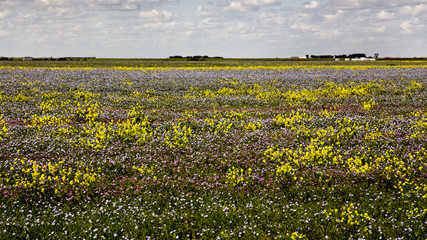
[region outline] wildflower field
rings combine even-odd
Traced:
[[[426,239],[427,230],[427,62],[400,62],[342,63],[320,62],[219,61],[206,63],[164,62],[159,61],[114,63],[91,62],[70,64],[30,63],[0,65],[0,239],[289,239]]]

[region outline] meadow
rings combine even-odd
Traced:
[[[336,62],[304,62],[223,60],[207,62],[96,60],[72,63],[22,62],[0,63],[0,239],[320,239],[426,239],[427,232],[427,63],[418,61]]]

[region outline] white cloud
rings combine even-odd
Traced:
[[[376,14],[376,19],[383,20],[389,20],[395,18],[395,14],[392,12],[388,12],[383,10],[381,11],[380,12]]]
[[[341,17],[343,16],[344,10],[339,10],[337,11],[333,14],[326,14],[322,15],[326,20],[331,21],[335,21]]]
[[[313,25],[301,24],[293,24],[292,26],[291,24],[291,29],[297,30],[310,31],[314,30],[314,29]]]
[[[207,3],[203,5],[198,6],[197,11],[197,16],[202,17],[210,17],[217,16],[218,12],[216,11],[218,10],[216,5],[214,3],[210,2]]]
[[[275,6],[280,5],[282,4],[282,0],[243,0],[242,3],[243,5],[252,6]]]
[[[9,32],[5,31],[0,29],[0,38],[3,37],[7,37],[9,34]]]
[[[339,9],[369,9],[367,8],[374,9],[381,9],[398,7],[408,5],[414,5],[422,3],[427,3],[427,0],[327,0],[326,4],[325,4],[328,8]]]
[[[122,4],[121,5],[121,9],[126,10],[137,10],[138,8],[139,7],[135,4],[129,3],[124,3]]]
[[[248,34],[252,32],[253,32],[254,28],[255,27],[247,23],[239,22],[237,24],[233,25],[228,28],[228,33],[234,36],[240,37],[240,38],[244,37],[248,37]]]
[[[273,11],[268,11],[260,14],[257,20],[257,23],[263,25],[269,25],[270,27],[273,26],[281,25],[285,24],[286,21],[285,18],[277,14],[277,12]]]
[[[409,22],[411,21],[404,21],[403,23],[399,25],[401,29],[401,32],[404,34],[410,34],[414,32],[410,29],[414,26]]]
[[[41,37],[36,41],[40,42],[38,43],[46,41],[47,38],[48,40],[48,35],[43,35],[45,36]]]
[[[172,22],[168,22],[164,23],[159,22],[145,23],[135,27],[136,30],[147,29],[158,30],[162,30],[173,29],[177,26],[177,22],[173,21]]]
[[[319,4],[317,3],[319,2],[317,2],[313,0],[314,1],[312,1],[309,3],[304,5],[304,8],[309,9],[313,9],[317,8]]]
[[[228,6],[225,7],[221,10],[228,12],[251,12],[256,11],[259,9],[258,5],[248,5],[242,2],[230,2]]]
[[[144,11],[139,13],[139,17],[143,19],[162,19],[166,20],[171,18],[174,16],[171,12],[165,11],[158,11],[154,9],[153,10],[145,12]]]
[[[386,27],[384,26],[379,26],[381,27],[376,27],[372,30],[374,30],[374,32],[378,33],[382,33],[386,31]]]
[[[240,1],[217,1],[216,3],[208,2],[202,5],[198,6],[197,11],[197,15],[200,17],[217,17],[223,16],[227,14],[240,13],[247,13],[256,12],[260,10],[264,7],[279,6],[282,4],[282,0],[244,0]]]
[[[412,15],[414,16],[423,15],[427,14],[427,4],[418,4],[420,5],[410,6],[404,6],[399,9],[398,13],[402,15]]]
[[[202,29],[219,28],[223,28],[224,26],[223,22],[222,22],[215,18],[205,18],[207,19],[203,19],[199,24],[198,27]]]
[[[323,30],[317,31],[315,32],[314,36],[320,39],[333,39],[342,34],[341,33],[338,29],[321,29]]]
[[[98,22],[90,25],[88,26],[91,28],[100,29],[106,26],[105,25],[103,22]]]
[[[8,17],[12,12],[13,11],[7,10],[3,10],[5,11],[0,11],[0,19],[4,19]]]

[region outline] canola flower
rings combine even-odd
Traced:
[[[69,188],[73,188],[76,186],[83,188],[88,187],[99,180],[99,170],[89,169],[88,167],[84,167],[83,163],[77,163],[76,169],[71,167],[67,169],[63,160],[53,164],[50,160],[46,165],[40,164],[33,160],[15,158],[13,166],[9,168],[8,175],[2,173],[1,176],[2,187],[9,189],[27,189],[36,191],[38,194],[42,194],[48,191],[52,191],[56,194],[64,194]]]
[[[6,125],[4,118],[3,120],[3,115],[0,115],[0,141],[3,138],[5,138],[9,136],[8,132],[9,132],[8,128],[7,127],[7,123]]]

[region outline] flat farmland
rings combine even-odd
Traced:
[[[335,62],[233,61],[216,61],[196,62],[150,60],[144,61],[94,61],[59,63],[40,62],[0,65],[0,239],[250,239],[426,239],[427,229],[427,63],[418,61]]]

